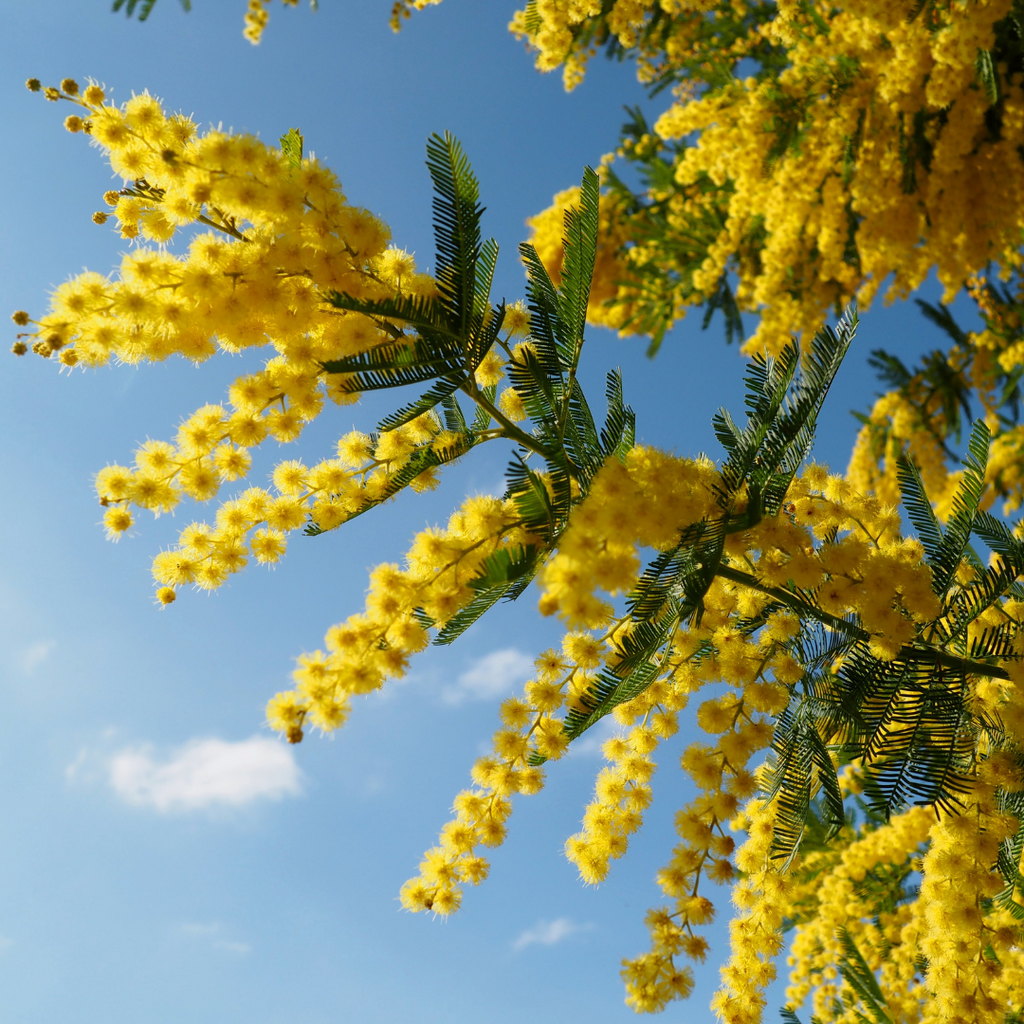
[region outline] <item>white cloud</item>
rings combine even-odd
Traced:
[[[278,740],[255,736],[244,741],[230,742],[214,738],[194,740],[175,751],[162,763],[154,760],[150,747],[128,748],[113,756],[109,763],[109,781],[116,793],[130,804],[153,807],[162,812],[195,810],[219,805],[240,806],[262,798],[275,799],[301,793],[301,774],[291,749]]]
[[[14,945],[14,940],[4,935],[0,934],[0,953],[4,953]]]
[[[53,640],[34,642],[22,651],[19,658],[19,666],[24,674],[32,674],[36,668],[46,660],[56,645]]]
[[[252,949],[250,944],[223,937],[224,930],[222,925],[217,921],[209,924],[185,923],[179,925],[177,931],[182,936],[195,941],[207,941],[212,948],[238,955],[247,955]]]
[[[467,699],[478,700],[507,695],[516,685],[524,683],[535,667],[532,658],[514,647],[495,651],[473,662],[470,667],[457,678],[455,685],[446,687],[442,692],[443,701],[450,704],[461,704]]]
[[[540,921],[533,927],[522,932],[513,943],[512,947],[515,951],[519,951],[533,944],[552,945],[559,942],[573,934],[591,929],[592,925],[579,925],[566,918],[559,918],[553,921]]]

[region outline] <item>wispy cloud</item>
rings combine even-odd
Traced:
[[[29,675],[49,657],[56,645],[54,640],[33,642],[21,651],[18,660],[19,666],[22,672]]]
[[[580,925],[575,923],[568,918],[559,918],[552,921],[540,921],[533,927],[522,932],[512,944],[513,950],[519,951],[533,944],[552,945],[561,941],[578,932],[590,930],[593,926],[589,924]]]
[[[458,705],[467,700],[480,700],[506,695],[519,684],[524,683],[534,670],[533,659],[518,649],[506,648],[491,653],[474,661],[466,671],[459,675],[455,683],[442,689],[442,698],[446,703]]]
[[[248,954],[252,948],[250,944],[226,938],[224,934],[225,930],[219,922],[205,923],[183,923],[176,929],[179,935],[188,939],[208,943],[212,948],[238,955]]]
[[[0,954],[4,953],[14,945],[14,940],[4,935],[0,934]]]
[[[291,750],[278,740],[255,736],[244,741],[230,742],[214,738],[194,740],[175,751],[163,762],[154,759],[151,747],[127,748],[114,755],[109,762],[109,781],[115,792],[124,800],[135,805],[152,807],[162,812],[195,810],[216,806],[241,806],[260,799],[277,799],[301,793],[301,774]]]

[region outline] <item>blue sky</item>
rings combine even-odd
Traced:
[[[559,638],[557,626],[537,617],[533,592],[480,622],[454,647],[426,651],[405,682],[362,702],[340,734],[288,749],[262,726],[265,699],[286,684],[293,656],[319,644],[325,627],[360,608],[368,567],[400,556],[415,530],[444,518],[465,495],[498,490],[505,452],[480,453],[448,474],[438,493],[407,497],[322,538],[297,541],[275,571],[247,570],[215,595],[185,593],[164,613],[152,604],[148,562],[188,519],[141,519],[134,536],[115,546],[104,541],[90,478],[107,462],[125,461],[145,437],[169,437],[180,418],[206,401],[219,401],[244,362],[221,357],[198,369],[183,363],[59,375],[52,363],[0,356],[0,702],[0,1020],[6,1024],[318,1024],[332,1022],[626,1021],[618,960],[646,949],[643,911],[660,900],[652,877],[671,849],[671,813],[690,796],[675,760],[691,729],[665,747],[648,824],[601,889],[585,889],[560,851],[575,830],[601,760],[585,748],[552,768],[544,793],[520,801],[489,879],[448,923],[400,912],[395,896],[436,834],[494,726],[497,702],[526,678],[533,655]],[[523,274],[514,254],[527,218],[614,146],[624,104],[645,103],[630,66],[596,61],[584,86],[567,96],[557,76],[541,76],[505,28],[516,3],[451,0],[417,15],[397,37],[387,27],[389,0],[322,0],[320,13],[275,6],[263,44],[255,49],[240,38],[243,0],[195,0],[192,14],[162,0],[146,25],[110,14],[108,0],[0,4],[0,180],[6,199],[0,309],[43,311],[49,290],[83,267],[108,272],[125,244],[88,218],[113,182],[97,154],[59,125],[66,112],[23,90],[25,77],[100,79],[120,101],[145,88],[198,119],[275,139],[293,125],[340,176],[349,199],[382,215],[399,244],[431,260],[430,199],[423,146],[429,132],[451,129],[462,141],[481,181],[488,230],[503,248],[495,294],[520,297]],[[586,374],[594,388],[611,365],[621,365],[642,438],[687,454],[716,450],[709,417],[720,404],[740,409],[741,357],[693,318],[674,331],[652,364],[639,344],[593,331]],[[879,309],[864,318],[861,336],[822,419],[819,458],[842,466],[855,433],[850,408],[864,408],[877,388],[865,368],[867,350],[884,344],[906,357],[942,341],[910,308]],[[316,458],[353,425],[368,428],[392,401],[375,399],[323,418],[284,454]],[[692,1000],[666,1011],[667,1020],[705,1020],[718,972],[709,960]],[[724,926],[716,930],[712,961],[724,953]],[[268,471],[277,452],[266,452],[254,475]]]

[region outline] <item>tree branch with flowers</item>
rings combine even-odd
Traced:
[[[296,130],[271,147],[250,136],[205,132],[145,93],[115,107],[97,84],[28,87],[77,108],[64,125],[98,144],[127,185],[105,197],[122,236],[166,246],[189,233],[183,253],[137,245],[111,279],[88,271],[58,288],[45,315],[17,311],[15,352],[88,367],[274,347],[262,370],[236,379],[224,405],[201,405],[168,441],[146,441],[131,466],[107,465],[95,478],[109,537],[123,536],[140,508],[159,513],[238,485],[209,521],[191,523],[152,564],[159,602],[170,606],[184,586],[215,589],[250,562],[276,563],[297,530],[315,539],[396,496],[439,486],[445,468],[487,442],[505,443],[510,459],[502,495],[468,498],[444,527],[421,531],[401,562],[376,567],[364,608],[326,631],[323,649],[299,656],[292,688],[269,698],[267,720],[291,742],[344,725],[355,699],[399,678],[427,644],[448,645],[497,605],[539,587],[539,611],[565,623],[563,647],[538,654],[535,677],[500,706],[500,728],[401,898],[405,908],[448,916],[489,872],[487,851],[504,841],[515,797],[542,790],[548,765],[606,716],[620,723],[567,856],[587,883],[600,883],[645,820],[656,762],[693,696],[710,686],[694,716],[707,741],[687,745],[680,762],[699,794],[676,814],[678,840],[657,880],[667,902],[647,914],[651,949],[622,963],[627,1003],[645,1013],[689,995],[715,908],[708,885],[730,885],[737,912],[714,1012],[732,1024],[760,1021],[779,952],[791,948],[787,1020],[810,1000],[815,1021],[1015,1020],[1024,1009],[1021,963],[1024,727],[1024,546],[1018,527],[987,511],[997,493],[1017,503],[1017,429],[1009,419],[1019,372],[1019,296],[989,279],[1017,273],[1019,235],[969,220],[947,193],[955,145],[968,174],[979,152],[1016,169],[1021,36],[1015,7],[988,5],[969,15],[934,2],[895,18],[863,4],[844,12],[813,4],[635,5],[607,2],[586,13],[559,3],[529,5],[512,26],[574,85],[595,47],[634,54],[653,87],[673,86],[677,100],[652,132],[634,118],[619,154],[643,169],[643,190],[628,190],[606,160],[534,221],[534,238],[519,249],[528,276],[524,302],[491,302],[497,244],[482,237],[479,186],[459,142],[445,133],[427,141],[437,248],[433,276],[423,274],[376,217],[348,202],[331,170],[305,154]],[[685,459],[638,443],[620,372],[608,370],[601,418],[579,382],[588,321],[660,339],[689,304],[722,310],[733,334],[752,311],[761,322],[748,341],[744,423],[722,409],[713,421],[722,459]],[[828,308],[870,298],[888,272],[910,292],[936,264],[948,287],[969,286],[990,324],[983,336],[963,333],[944,308],[925,310],[949,332],[954,348],[913,371],[885,352],[875,358],[894,388],[870,415],[846,476],[809,461],[817,418],[858,326],[853,306],[822,327]],[[399,386],[423,392],[310,467],[297,458],[278,462],[271,487],[246,486],[252,451],[269,437],[289,444],[331,407]],[[894,153],[903,160],[899,191],[877,224],[861,200]],[[864,40],[869,27],[916,64],[893,84]],[[908,99],[869,123],[865,83]],[[714,71],[712,53],[758,63],[748,82]],[[950,454],[973,398],[982,404],[957,469]],[[898,215],[925,225],[902,251],[886,233]],[[952,41],[963,37],[981,54],[968,71]],[[817,182],[814,202],[792,190],[801,173]],[[993,186],[980,204],[1013,200]],[[734,144],[755,118],[765,129]],[[819,36],[833,51],[812,57]]]

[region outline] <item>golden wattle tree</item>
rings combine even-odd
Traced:
[[[324,649],[299,655],[292,688],[268,697],[267,720],[291,742],[342,726],[356,698],[397,679],[427,644],[449,644],[502,599],[531,598],[566,626],[561,648],[538,652],[535,677],[501,704],[495,739],[401,897],[407,909],[449,915],[488,873],[487,851],[504,841],[515,797],[539,792],[549,764],[607,715],[619,722],[581,824],[565,845],[584,882],[600,883],[643,823],[657,761],[675,757],[700,794],[676,813],[677,840],[656,880],[665,899],[647,915],[651,948],[622,962],[628,1004],[652,1012],[688,995],[711,950],[704,933],[727,886],[736,911],[714,1011],[732,1024],[760,1021],[779,957],[788,949],[787,1020],[903,1022],[1019,1020],[1024,1013],[1021,859],[1024,842],[1024,541],[1010,515],[1020,504],[1022,452],[1014,416],[1024,355],[1018,269],[1024,213],[1021,5],[1014,3],[741,3],[537,0],[510,25],[572,89],[600,48],[635,59],[641,79],[671,102],[651,128],[637,111],[617,148],[532,221],[524,301],[491,299],[498,247],[482,236],[479,186],[457,140],[441,134],[427,141],[437,245],[433,275],[423,275],[377,217],[350,203],[332,171],[305,155],[297,130],[272,147],[252,137],[199,129],[144,92],[117,106],[95,85],[28,86],[73,108],[64,125],[98,145],[126,184],[103,198],[123,237],[137,241],[113,277],[84,272],[58,288],[46,313],[15,312],[17,355],[31,351],[71,368],[182,357],[197,363],[253,347],[268,351],[264,366],[206,401],[165,441],[146,441],[130,465],[108,464],[95,478],[109,536],[122,536],[140,512],[218,501],[152,562],[159,602],[169,607],[184,587],[216,588],[251,562],[277,562],[297,532],[315,539],[406,491],[438,487],[446,466],[493,442],[510,450],[505,492],[469,500],[371,575],[365,606],[325,632]],[[747,357],[745,416],[716,415],[722,458],[691,460],[637,444],[627,382],[609,371],[600,415],[578,379],[588,322],[649,338],[652,354],[691,305],[722,316]],[[923,307],[950,340],[916,367],[880,349],[872,358],[891,389],[869,412],[845,475],[809,461],[817,416],[858,325],[851,303],[912,295],[934,270],[949,302],[964,288],[976,300],[985,330],[962,330],[944,305]],[[248,482],[252,451],[268,439],[299,444],[305,425],[369,391],[402,387],[402,404],[372,428],[340,435],[335,450],[279,461],[270,487]],[[692,702],[702,739],[678,751],[671,741]],[[395,24],[424,2],[396,4]]]

